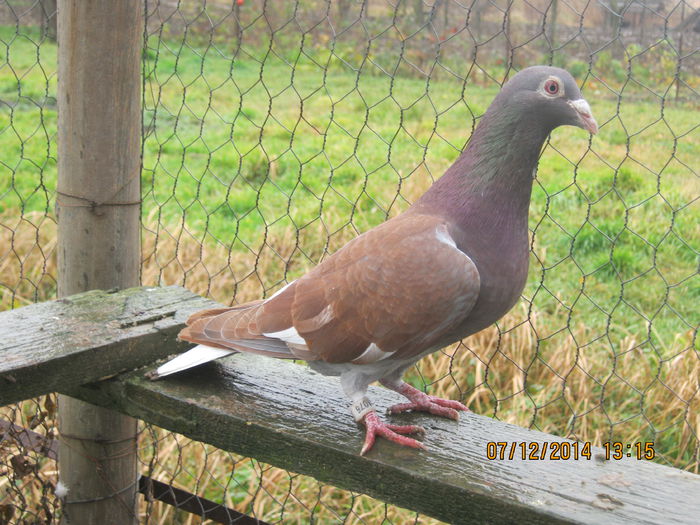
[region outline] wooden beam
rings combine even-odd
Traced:
[[[487,460],[486,455],[488,442],[523,443],[565,441],[560,438],[468,413],[457,423],[425,415],[393,416],[391,421],[423,424],[427,430],[425,452],[401,448],[380,439],[368,457],[358,456],[363,433],[352,421],[337,379],[324,377],[293,363],[242,354],[155,382],[144,377],[155,365],[80,387],[76,385],[109,377],[185,349],[185,345],[176,342],[176,335],[189,313],[217,305],[178,287],[158,288],[141,287],[117,292],[92,292],[0,313],[0,404],[57,390],[77,396],[85,401],[134,416],[201,441],[339,486],[360,492],[451,522],[528,523],[693,523],[700,512],[700,476],[640,460],[606,461],[602,449],[592,449],[590,460],[522,460],[517,453],[512,460]],[[401,400],[395,393],[373,386],[369,394],[380,409]]]
[[[36,304],[0,313],[0,406],[56,391],[64,391],[82,383],[95,381],[137,368],[184,349],[188,346],[175,340],[188,315],[199,309],[217,306],[214,302],[202,298],[180,287],[142,287],[110,292],[94,291],[79,294],[59,300]]]
[[[352,421],[337,378],[324,377],[298,364],[251,355],[238,354],[156,382],[145,379],[143,370],[72,391],[72,395],[131,415],[199,441],[358,492],[453,523],[596,523],[696,523],[700,510],[700,476],[645,461],[633,459],[605,460],[603,449],[591,448],[591,459],[567,460],[522,460],[517,453],[512,460],[487,460],[488,442],[533,443],[574,442],[467,412],[458,423],[427,415],[392,416],[391,421],[425,426],[427,452],[399,447],[380,438],[368,457],[358,456],[364,434]],[[402,400],[398,395],[383,388],[370,387],[369,395],[380,410]]]

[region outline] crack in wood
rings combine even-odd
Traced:
[[[132,320],[120,322],[118,326],[122,329],[127,328],[149,324],[152,324],[163,319],[174,318],[176,313],[175,311],[171,311],[144,317],[138,317]],[[139,316],[144,312],[133,312],[133,315]]]

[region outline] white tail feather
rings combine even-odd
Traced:
[[[200,344],[160,366],[156,371],[155,376],[159,378],[206,363],[225,356],[234,353],[234,350],[215,348]]]

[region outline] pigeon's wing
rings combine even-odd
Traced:
[[[457,248],[444,221],[434,216],[414,214],[404,214],[356,238],[304,276],[281,290],[269,299],[233,308],[195,314],[181,334],[182,339],[210,346],[257,353],[276,357],[299,358],[311,361],[369,363],[382,359],[411,357],[444,341],[446,336],[455,332],[468,316],[478,297],[480,286],[479,274],[472,260]]]

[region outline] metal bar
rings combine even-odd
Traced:
[[[186,491],[142,475],[139,481],[138,491],[150,499],[154,499],[199,516],[203,519],[209,519],[224,524],[249,525],[269,525],[268,523],[244,514],[208,499],[200,497]]]

